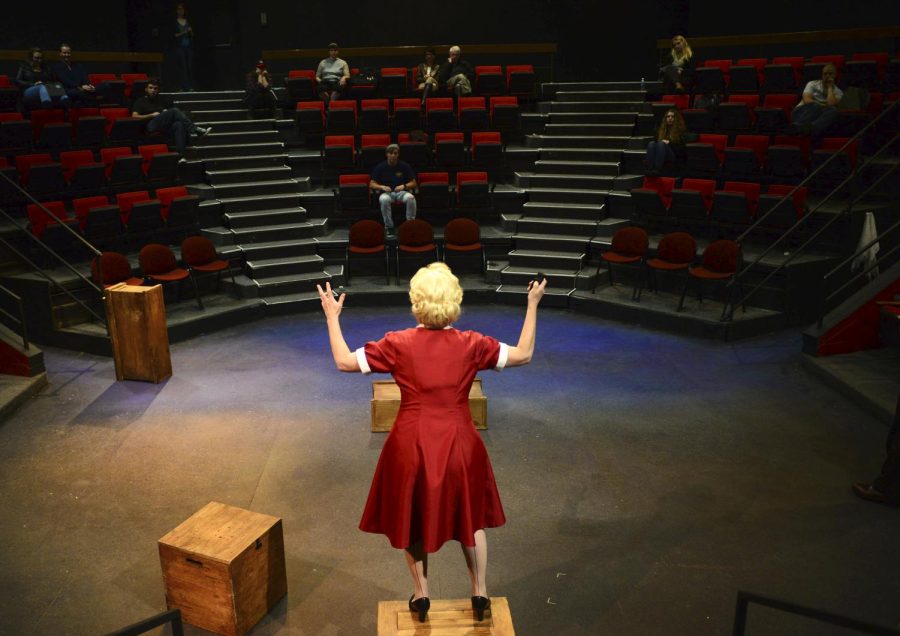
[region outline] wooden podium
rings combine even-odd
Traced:
[[[401,398],[400,389],[393,380],[378,380],[372,382],[373,396],[371,402],[371,432],[389,432],[392,428],[400,407]],[[487,397],[483,394],[481,379],[475,378],[471,387],[469,395],[469,402],[470,410],[476,429],[483,430],[487,429]]]
[[[117,380],[138,380],[158,383],[172,375],[163,292],[161,285],[147,286],[134,286],[121,283],[107,289],[106,308]]]
[[[507,597],[491,597],[491,606],[485,613],[483,621],[477,621],[470,604],[470,599],[433,600],[425,622],[420,624],[417,617],[410,612],[407,601],[381,601],[378,607],[378,636],[514,636],[515,633],[510,612]]]

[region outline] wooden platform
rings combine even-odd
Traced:
[[[433,600],[425,622],[421,624],[408,607],[408,601],[383,601],[378,604],[378,636],[410,636],[414,635],[445,636],[514,636],[514,630],[508,603],[507,597],[491,597],[491,606],[485,613],[483,621],[476,621],[470,599]]]
[[[400,407],[401,393],[399,388],[394,380],[375,380],[373,384],[373,396],[371,402],[371,432],[389,432],[392,428]],[[483,394],[481,379],[475,378],[471,387],[469,395],[469,404],[472,417],[476,429],[483,430],[487,429],[487,397]]]

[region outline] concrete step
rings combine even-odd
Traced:
[[[533,187],[528,189],[528,197],[530,202],[547,202],[567,204],[568,203],[578,203],[590,205],[603,205],[606,201],[606,191],[590,190],[550,188],[541,188]]]
[[[562,135],[566,136],[570,135],[625,136],[630,136],[634,129],[634,123],[619,124],[597,123],[585,123],[563,124],[550,123],[544,127],[543,134],[549,136]]]
[[[316,254],[311,254],[295,257],[266,259],[247,261],[247,269],[250,276],[260,282],[274,278],[312,273],[323,273],[324,259]]]
[[[557,90],[555,96],[555,101],[567,102],[643,102],[645,98],[645,91],[638,90],[634,91],[612,90]]]
[[[230,120],[218,121],[210,123],[205,122],[198,125],[210,125],[214,128],[212,134],[269,131],[276,131],[276,120],[272,119],[260,119],[256,120],[240,119],[235,120]]]
[[[291,179],[274,181],[265,181],[223,184],[214,186],[215,196],[221,199],[227,198],[248,197],[254,197],[267,198],[272,195],[296,193],[301,191],[300,185],[297,180]]]
[[[577,219],[567,219],[536,217],[522,217],[517,222],[517,232],[532,234],[575,236],[593,237],[596,233],[597,222]]]
[[[280,136],[278,132],[274,130],[267,130],[236,132],[219,132],[215,126],[213,126],[212,132],[198,140],[198,144],[204,146],[244,146],[252,144],[272,143],[276,143],[280,141]]]
[[[242,245],[240,247],[247,261],[260,261],[270,259],[304,256],[316,254],[318,243],[313,239],[305,239],[303,240],[275,241]]]
[[[173,105],[186,112],[200,111],[237,110],[245,110],[243,97],[235,98],[232,95],[227,97],[204,99],[193,97],[175,99]]]
[[[554,160],[567,161],[571,160],[580,161],[588,161],[611,162],[618,163],[622,160],[623,150],[617,148],[607,149],[581,148],[560,148],[552,147],[552,138],[548,142],[551,146],[540,148],[540,160]]]
[[[223,214],[223,224],[233,230],[262,226],[287,225],[302,223],[306,221],[306,210],[299,208],[270,209],[227,213]]]
[[[189,91],[167,92],[161,93],[174,102],[180,100],[193,100],[198,101],[207,100],[230,99],[243,99],[245,92],[244,90],[224,90],[220,91]]]
[[[528,135],[526,139],[526,147],[535,148],[579,148],[602,149],[625,149],[631,136],[623,135],[619,136],[605,135]]]
[[[586,254],[575,254],[567,252],[557,252],[538,250],[515,249],[509,253],[509,262],[510,266],[525,268],[534,268],[541,272],[551,269],[560,270],[580,271],[586,258]]]
[[[501,285],[506,286],[520,286],[525,288],[532,279],[533,281],[538,272],[544,274],[548,282],[547,289],[552,289],[557,293],[563,290],[568,291],[576,288],[576,273],[567,269],[549,268],[540,271],[533,267],[525,267],[509,265],[501,271]]]
[[[270,295],[263,299],[266,306],[266,316],[283,315],[289,315],[308,311],[319,310],[321,306],[318,291],[314,291],[291,294]]]
[[[518,233],[512,238],[516,249],[531,251],[563,252],[571,254],[587,254],[590,238],[583,236],[553,235]]]
[[[328,274],[322,271],[271,277],[255,281],[259,288],[259,297],[266,298],[291,294],[309,293],[316,291],[316,284],[322,284],[330,278]]]
[[[284,181],[291,178],[292,170],[288,166],[280,165],[271,165],[264,167],[260,167],[224,170],[206,170],[207,181],[218,188],[223,185],[250,182],[263,182]]]
[[[628,112],[637,113],[642,111],[643,107],[643,102],[606,102],[584,101],[570,101],[566,102],[556,101],[551,102],[543,102],[538,104],[538,108],[539,112],[551,114],[560,113],[617,113]]]
[[[283,152],[279,154],[273,154],[253,155],[211,158],[205,160],[204,165],[207,171],[212,170],[216,171],[221,170],[225,171],[230,170],[240,171],[246,169],[269,167],[284,167],[288,159],[288,155]]]
[[[199,125],[210,124],[214,125],[218,122],[234,121],[239,120],[249,120],[248,112],[244,109],[228,109],[226,110],[193,110],[190,114],[192,120]]]
[[[544,174],[592,175],[599,176],[609,176],[613,177],[619,175],[619,162],[571,160],[566,161],[562,160],[548,160],[540,159],[534,163],[535,173]]]
[[[284,155],[284,144],[280,142],[269,142],[267,143],[254,143],[239,145],[221,145],[199,146],[189,146],[187,149],[187,157],[193,159],[204,159],[228,157],[241,157],[249,155]]]
[[[321,230],[316,224],[306,222],[287,225],[281,225],[261,226],[233,229],[234,242],[243,246],[248,243],[265,242],[271,242],[277,240],[300,239],[309,239],[321,234]]]
[[[609,124],[632,125],[636,123],[636,114],[632,112],[573,113],[559,113],[555,112],[547,115],[548,123],[553,125],[560,124]]]
[[[522,215],[526,218],[532,217],[541,218],[563,218],[594,221],[602,219],[605,215],[605,205],[567,203],[529,202],[522,204]]]
[[[520,187],[531,188],[556,189],[597,190],[607,191],[611,189],[614,180],[613,176],[575,174],[571,175],[563,174],[528,173],[517,173],[515,175],[515,184]]]
[[[296,194],[290,193],[288,194],[279,194],[263,197],[249,197],[221,198],[220,201],[224,212],[229,213],[271,209],[299,208],[299,198]]]

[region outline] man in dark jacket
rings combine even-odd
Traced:
[[[64,87],[68,96],[75,103],[85,103],[96,102],[96,87],[90,83],[87,72],[80,63],[72,61],[72,49],[70,45],[64,43],[60,45],[59,54],[60,61],[54,65],[53,71],[58,80]]]
[[[146,127],[147,132],[152,134],[158,132],[164,135],[172,133],[175,139],[176,149],[180,154],[184,154],[190,135],[204,136],[210,132],[212,128],[203,128],[195,125],[180,109],[172,107],[168,99],[159,95],[159,84],[157,80],[152,79],[147,82],[144,96],[135,101],[132,108],[132,117],[148,120]]]
[[[438,77],[438,81],[440,85],[446,86],[447,90],[458,95],[466,95],[472,93],[472,83],[474,79],[474,74],[471,65],[465,60],[461,58],[461,50],[459,46],[455,45],[449,49],[449,55],[447,63],[441,65]]]

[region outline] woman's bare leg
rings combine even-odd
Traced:
[[[486,587],[487,551],[487,544],[485,531],[481,529],[474,533],[475,547],[462,546],[472,584],[472,596],[480,596],[487,597]]]
[[[415,589],[413,597],[413,600],[429,596],[427,580],[428,554],[424,551],[422,543],[420,542],[404,550],[406,559],[414,584]]]

